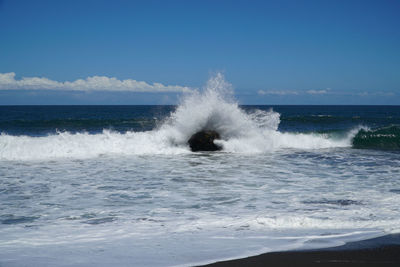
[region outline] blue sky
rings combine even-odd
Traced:
[[[335,0],[299,1],[205,1],[76,1],[44,1],[0,0],[0,104],[174,104],[183,92],[202,87],[213,73],[221,71],[234,88],[237,100],[242,104],[400,104],[400,1]]]

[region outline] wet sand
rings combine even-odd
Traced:
[[[349,243],[338,247],[314,250],[278,252],[272,252],[246,258],[219,262],[204,266],[211,267],[244,266],[334,266],[400,266],[400,234],[394,234],[372,239]]]

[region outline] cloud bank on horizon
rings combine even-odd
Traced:
[[[315,96],[332,95],[355,96],[383,96],[387,97],[396,96],[395,92],[385,91],[376,91],[372,92],[364,91],[359,92],[355,91],[334,91],[329,88],[324,89],[316,90],[313,89],[309,90],[275,90],[277,89],[269,90],[258,90],[257,93],[260,96],[291,96],[306,95]]]
[[[100,76],[91,76],[84,79],[78,79],[74,81],[57,81],[44,77],[23,77],[16,80],[16,73],[12,72],[0,73],[0,91],[33,91],[37,90],[60,91],[91,92],[121,92],[144,93],[193,93],[197,88],[175,85],[165,85],[161,83],[154,83],[150,84],[146,82],[130,79],[120,80],[114,77]],[[324,89],[298,90],[281,90],[277,89],[263,90],[259,90],[256,92],[258,96],[276,96],[321,95],[345,95],[366,96],[370,95],[381,96],[395,96],[393,92],[382,91],[372,92],[346,92],[334,91],[329,88]]]
[[[327,89],[316,90],[312,89],[312,90],[301,91],[291,90],[275,90],[277,89],[269,90],[258,90],[258,95],[278,95],[282,96],[287,95],[298,95],[303,94],[316,95],[320,95],[329,94],[329,93],[331,89],[329,88],[325,88]]]
[[[71,91],[103,91],[126,92],[142,92],[149,93],[153,92],[158,93],[158,92],[167,93],[188,93],[195,90],[189,87],[174,85],[164,85],[160,83],[156,83],[150,84],[143,81],[139,81],[131,79],[120,80],[114,77],[98,76],[92,76],[85,79],[78,79],[72,82],[68,81],[61,82],[42,77],[23,77],[20,79],[15,79],[16,74],[13,71],[8,73],[0,73],[0,90],[48,90]]]

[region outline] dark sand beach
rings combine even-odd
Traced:
[[[330,248],[314,250],[297,251],[277,252],[266,253],[261,255],[240,259],[224,261],[211,264],[205,266],[209,267],[242,266],[354,266],[400,266],[400,234],[394,234],[377,238],[355,242],[351,242],[341,246]]]

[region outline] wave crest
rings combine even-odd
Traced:
[[[364,128],[359,130],[352,140],[352,145],[354,148],[365,149],[370,149],[393,150],[400,150],[400,126],[392,125],[392,126],[373,129]]]

